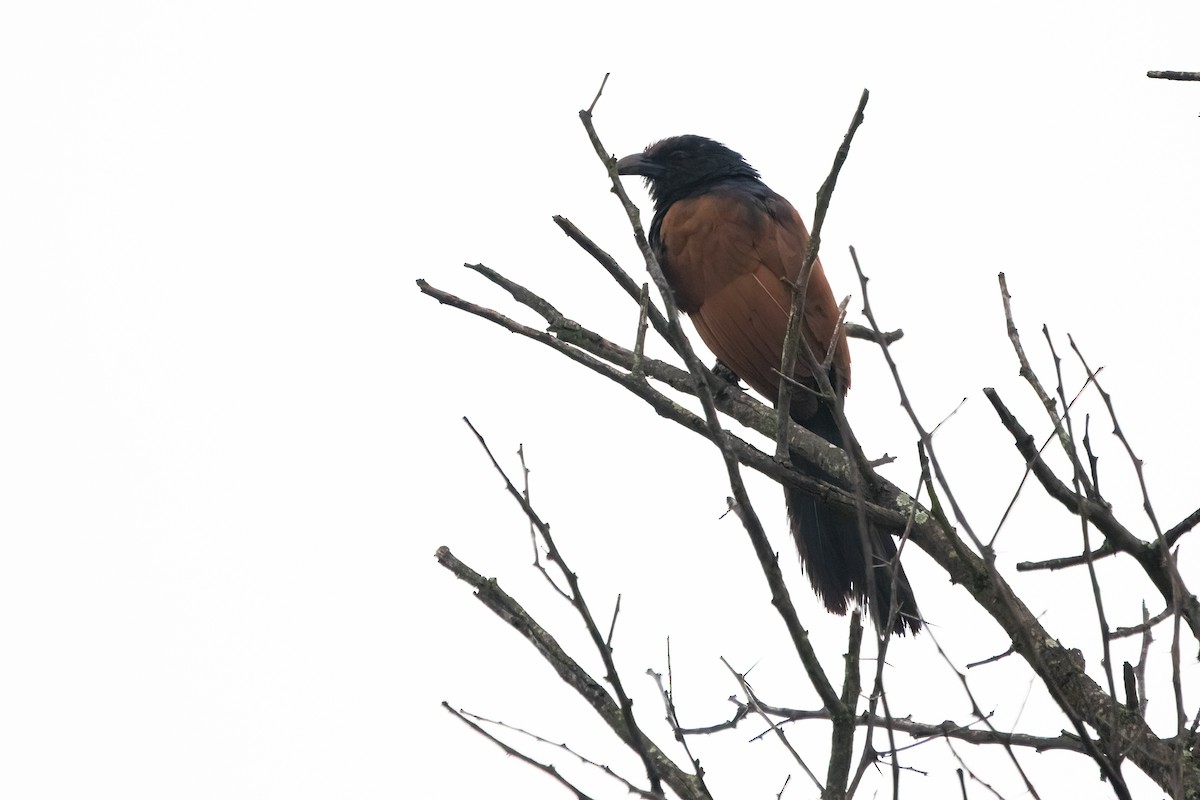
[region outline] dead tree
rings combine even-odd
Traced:
[[[1056,369],[1052,389],[1032,369],[1014,319],[1004,274],[998,277],[1008,332],[1023,377],[1044,408],[1053,434],[1040,444],[991,388],[983,390],[1027,470],[1044,492],[1075,517],[1082,536],[1082,553],[1050,561],[1018,564],[1018,570],[1083,569],[1089,575],[1104,654],[1101,664],[1086,664],[1079,649],[1048,632],[996,566],[994,539],[973,528],[938,457],[932,432],[911,404],[889,349],[902,334],[881,330],[868,299],[866,278],[853,251],[868,326],[847,325],[851,335],[878,345],[918,439],[922,471],[917,492],[906,491],[877,475],[871,462],[828,445],[706,367],[693,351],[641,226],[639,211],[625,193],[611,157],[593,128],[594,103],[579,116],[626,212],[648,271],[660,291],[662,306],[608,254],[564,217],[554,222],[614,279],[641,311],[637,337],[630,348],[577,323],[538,294],[481,264],[465,265],[543,319],[546,327],[534,327],[418,280],[422,293],[540,344],[623,387],[660,416],[711,442],[725,465],[731,492],[729,507],[741,522],[770,592],[770,600],[822,705],[815,709],[788,708],[768,702],[730,665],[740,691],[731,717],[700,728],[682,726],[671,688],[655,675],[674,742],[654,742],[645,730],[645,712],[634,713],[628,682],[612,658],[612,626],[606,632],[580,588],[576,572],[520,486],[506,475],[477,431],[476,435],[532,525],[544,560],[535,564],[582,620],[605,674],[593,675],[493,579],[480,575],[443,546],[436,554],[440,564],[474,588],[479,600],[526,639],[640,760],[641,775],[620,775],[599,761],[560,747],[614,781],[621,791],[649,797],[713,798],[689,741],[754,720],[779,741],[825,798],[853,797],[869,767],[887,764],[895,796],[900,794],[902,741],[938,739],[994,748],[1022,774],[1025,790],[1037,797],[1037,788],[1022,773],[1016,751],[1065,751],[1090,760],[1108,789],[1119,798],[1131,798],[1125,767],[1133,765],[1173,798],[1200,798],[1200,713],[1188,708],[1183,670],[1200,642],[1200,605],[1176,565],[1180,539],[1200,521],[1200,508],[1169,528],[1157,520],[1139,461],[1119,424],[1112,400],[1073,339],[1068,344],[1084,376],[1082,388],[1069,394],[1055,341],[1042,329]],[[863,626],[853,614],[845,656],[817,653],[792,601],[780,564],[741,479],[746,467],[903,533],[901,544],[919,547],[1005,632],[1014,653],[1053,699],[1066,723],[1058,736],[998,730],[971,697],[972,718],[940,722],[893,714],[885,691],[889,631],[874,635],[873,668],[864,677]],[[1088,429],[1072,409],[1084,393],[1099,397],[1117,437],[1136,471],[1153,537],[1137,537],[1136,527],[1118,518],[1099,488],[1099,472]],[[1104,558],[1127,558],[1145,574],[1157,593],[1141,624],[1116,630],[1106,615],[1106,594],[1095,565]],[[510,754],[546,772],[577,797],[588,796],[557,768],[509,742],[517,737],[546,742],[535,735],[444,704],[449,711]],[[809,764],[788,739],[789,724],[823,719],[831,730],[828,764]],[[1147,659],[1153,632],[1165,630],[1171,641],[1170,688],[1147,685]],[[867,99],[866,91],[819,198],[809,259],[815,258],[825,209]],[[1145,720],[1147,698],[1169,695],[1173,724],[1158,730]],[[1116,664],[1108,645],[1127,636],[1141,637],[1141,660]],[[682,366],[645,356],[644,343],[650,329],[670,345]],[[783,447],[765,450],[725,429],[726,416]],[[794,470],[785,455],[790,449],[834,479],[824,482]],[[1046,448],[1057,448],[1066,461],[1066,478],[1053,468]],[[698,414],[675,399],[680,393],[698,400]]]

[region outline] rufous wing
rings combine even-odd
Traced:
[[[690,315],[702,339],[715,355],[755,390],[773,402],[778,392],[778,374],[791,301],[791,283],[798,277],[809,240],[807,229],[794,208],[778,194],[758,195],[734,188],[718,188],[712,192],[675,202],[665,214],[660,229],[664,273],[674,289],[679,307]],[[838,307],[819,261],[813,265],[807,289],[804,320],[806,336],[818,359],[824,358],[832,341],[835,387],[844,392],[850,384],[850,359],[844,331],[836,331]],[[795,369],[796,380],[812,379],[812,372],[802,358]]]

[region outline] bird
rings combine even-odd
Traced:
[[[811,236],[795,207],[763,182],[759,173],[739,153],[714,140],[696,134],[666,138],[616,162],[618,175],[643,177],[655,208],[648,238],[679,309],[688,315],[704,343],[730,371],[773,404],[777,402],[783,346],[792,298],[792,284],[798,279]],[[830,612],[845,615],[853,600],[867,607],[881,635],[891,615],[893,582],[897,607],[890,630],[900,635],[921,630],[922,619],[891,534],[868,522],[866,541],[870,550],[865,554],[856,516],[797,488],[784,487],[789,520],[802,565],[814,589]],[[842,398],[851,385],[851,359],[844,326],[839,324],[840,310],[819,259],[813,263],[807,287],[802,329],[819,363],[829,363],[828,378],[833,390]],[[788,414],[795,422],[840,448],[845,444],[829,402],[815,391],[796,387]],[[810,389],[818,389],[812,368],[800,357],[792,378]],[[792,453],[793,466],[807,474],[828,480],[832,478]],[[874,570],[874,591],[869,598],[868,565]]]

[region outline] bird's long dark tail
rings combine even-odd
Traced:
[[[865,539],[869,552],[864,553],[864,540],[853,512],[847,514],[817,498],[796,489],[788,488],[786,494],[790,525],[798,548],[801,561],[814,589],[831,613],[845,614],[851,600],[856,599],[868,607],[877,630],[882,632],[891,614],[894,589],[897,610],[892,623],[892,632],[902,635],[909,631],[917,633],[923,624],[911,586],[897,557],[897,545],[892,535],[870,522]],[[804,421],[803,426],[841,448],[842,438],[830,410],[822,404],[816,416]],[[794,455],[792,459],[798,468],[817,477],[827,477]],[[874,570],[873,592],[867,577],[868,564]]]

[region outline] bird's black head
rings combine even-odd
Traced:
[[[664,208],[671,203],[701,191],[720,181],[740,178],[758,181],[759,173],[750,166],[740,154],[713,140],[695,135],[684,135],[664,139],[651,145],[643,152],[624,157],[617,162],[618,174],[643,176],[657,208]]]

